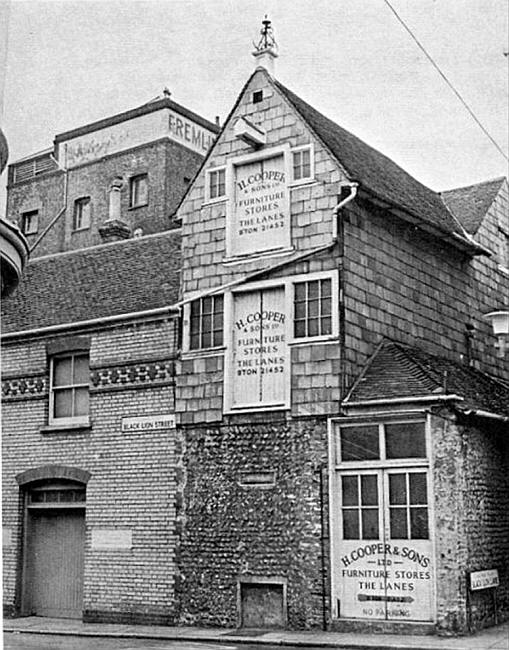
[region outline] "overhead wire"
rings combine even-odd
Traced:
[[[503,150],[477,117],[468,104],[442,71],[438,65],[410,29],[403,20],[388,0],[384,0],[385,3],[418,46],[437,71],[443,79],[460,101],[477,124],[504,158],[509,162],[509,157]]]

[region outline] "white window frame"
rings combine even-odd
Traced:
[[[147,172],[141,172],[132,175],[129,179],[129,207],[130,209],[142,207],[149,205],[149,176]],[[134,190],[136,182],[138,182],[143,178],[146,184],[146,201],[143,203],[134,203]]]
[[[206,170],[205,189],[206,204],[223,202],[227,201],[228,197],[227,170],[227,166],[225,165],[220,166],[212,167]],[[225,189],[224,194],[215,197],[211,197],[211,184],[212,174],[216,173],[224,170],[225,176]]]
[[[292,148],[290,151],[290,173],[289,180],[290,178],[289,186],[293,187],[310,183],[315,182],[315,166],[314,145],[312,143],[298,147]],[[293,158],[294,154],[305,150],[309,150],[310,156],[310,172],[309,176],[298,179],[295,179],[293,175],[294,171]]]
[[[272,410],[287,410],[291,408],[291,347],[338,340],[339,332],[339,321],[338,310],[332,309],[332,329],[331,334],[304,338],[294,338],[294,285],[299,282],[327,279],[331,279],[331,291],[332,305],[337,304],[338,300],[338,271],[321,271],[312,273],[295,275],[246,284],[232,289],[224,294],[223,340],[225,345],[224,374],[223,389],[223,410],[225,414],[262,411],[268,408]],[[252,406],[233,406],[232,393],[232,385],[233,379],[231,371],[233,359],[233,333],[232,320],[234,312],[234,299],[236,295],[278,287],[282,287],[284,292],[284,304],[285,312],[288,316],[285,329],[286,344],[288,353],[285,359],[285,398],[283,404],[272,405],[268,403]]]
[[[39,208],[33,208],[35,209],[23,210],[21,217],[21,229],[23,234],[27,235],[36,234],[39,228]],[[30,220],[35,221],[35,226],[28,231],[25,226],[26,222],[26,217],[31,214],[32,219]]]
[[[218,292],[217,294],[199,295],[185,303],[183,307],[183,326],[182,347],[182,351],[187,354],[194,356],[199,356],[206,355],[211,352],[216,352],[224,349],[225,331],[225,293]],[[221,296],[223,297],[223,344],[209,347],[191,348],[191,304],[197,300],[201,300],[208,297],[217,298]]]
[[[54,417],[55,390],[54,383],[54,371],[55,361],[70,357],[85,356],[90,360],[89,354],[82,351],[70,351],[53,356],[50,360],[50,372],[49,395],[49,411],[48,422],[50,426],[85,425],[89,425],[89,412],[85,415],[80,415],[68,417]],[[58,386],[57,389],[68,388],[82,388],[86,387],[90,389],[90,382],[82,384],[73,384]],[[89,391],[89,400],[90,398],[90,390]],[[90,413],[90,404],[89,411]]]
[[[90,229],[91,223],[91,196],[83,196],[75,199],[73,209],[73,219],[72,228],[73,232],[76,232]],[[80,219],[83,215],[83,206],[88,205],[88,224],[85,226],[76,227],[76,221],[78,210],[80,213]]]

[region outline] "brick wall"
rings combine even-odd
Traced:
[[[121,216],[131,229],[142,228],[145,235],[167,230],[176,226],[171,217],[203,157],[174,142],[165,139],[113,155],[72,169],[68,172],[67,209],[34,251],[33,257],[86,247],[102,243],[98,229],[108,217],[108,189],[116,176],[123,176],[125,180],[121,195]],[[39,209],[39,232],[29,237],[29,243],[33,242],[57,214],[64,204],[64,175],[61,171],[9,186],[7,209],[7,217],[19,222],[21,213],[33,209]],[[148,205],[134,208],[129,207],[129,177],[144,173],[148,174],[149,192]],[[87,196],[91,197],[91,224],[89,229],[77,231],[72,230],[75,200]]]
[[[49,339],[39,339],[26,342],[4,344],[3,409],[3,498],[4,526],[12,532],[11,544],[4,548],[4,602],[7,612],[13,613],[20,604],[16,584],[19,579],[22,536],[22,509],[20,490],[15,478],[18,473],[47,464],[58,464],[80,468],[91,473],[87,488],[84,602],[85,617],[89,620],[131,621],[168,623],[173,621],[175,604],[173,592],[175,533],[174,527],[176,483],[175,458],[175,430],[152,431],[147,433],[121,431],[122,417],[169,413],[173,412],[174,398],[173,387],[174,321],[161,321],[156,323],[125,325],[91,333],[91,352],[90,431],[41,432],[48,421],[48,384],[46,348]],[[126,528],[132,531],[132,549],[104,550],[91,548],[92,529]]]

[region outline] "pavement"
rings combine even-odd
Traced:
[[[471,636],[457,637],[323,632],[319,631],[259,630],[255,631],[218,628],[177,627],[86,623],[76,620],[33,617],[3,619],[4,632],[92,637],[147,639],[202,642],[222,644],[246,644],[292,646],[304,648],[350,648],[360,650],[509,650],[509,621],[494,627],[483,630]]]

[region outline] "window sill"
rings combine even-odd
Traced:
[[[291,253],[295,252],[295,248],[291,245],[290,247],[273,249],[267,251],[251,253],[237,256],[227,256],[222,259],[222,263],[225,265],[232,265],[241,263],[245,263],[264,258],[268,258],[287,255]]]
[[[188,350],[183,350],[181,356],[183,360],[213,356],[215,356],[225,353],[226,347],[224,346],[216,346],[216,347]]]
[[[86,432],[91,430],[92,426],[89,420],[88,422],[76,423],[70,423],[66,424],[62,423],[54,423],[50,425],[43,426],[40,430],[40,433],[43,434],[65,432],[73,433],[80,432]]]
[[[72,230],[71,233],[72,234],[78,233],[81,232],[90,230],[90,226],[86,226],[88,227],[77,228]]]
[[[306,337],[295,339],[288,341],[288,345],[293,347],[298,346],[309,345],[317,343],[338,343],[339,341],[338,334],[334,335],[330,335],[311,337]]]
[[[149,205],[148,202],[147,203],[136,205],[130,206],[128,207],[128,211],[136,210],[140,208],[146,207]]]
[[[227,195],[223,195],[223,196],[211,199],[207,199],[202,203],[201,208],[203,208],[220,203],[225,203],[228,199]]]
[[[313,177],[308,178],[295,180],[293,180],[288,183],[288,187],[291,189],[297,188],[304,185],[318,184],[317,178]]]

